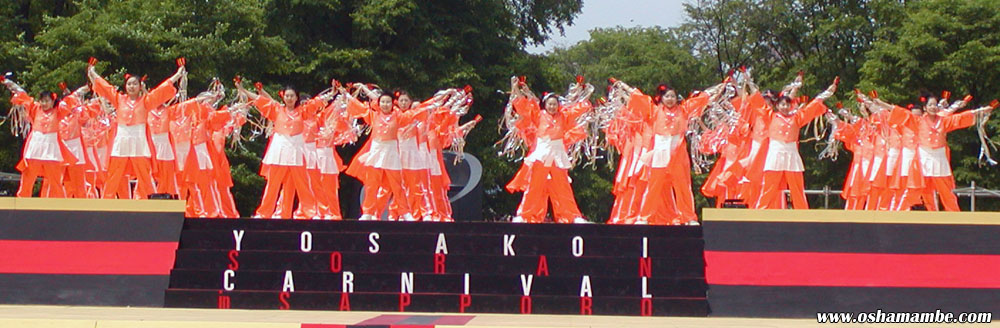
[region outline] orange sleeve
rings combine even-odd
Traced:
[[[648,96],[644,94],[639,90],[635,89],[631,95],[627,105],[631,111],[641,117],[645,121],[651,120],[652,112],[652,99]]]
[[[347,107],[347,111],[349,115],[353,118],[357,118],[369,115],[370,108],[368,104],[363,103],[354,97],[348,97]]]
[[[173,98],[177,91],[173,84],[168,80],[164,81],[159,85],[148,93],[144,98],[144,105],[148,108],[155,108],[159,106]]]
[[[27,111],[28,116],[32,119],[34,119],[34,111],[37,106],[35,104],[35,99],[26,93],[27,92],[20,91],[14,94],[11,99],[11,104],[17,106],[23,106]]]
[[[277,103],[276,102],[265,97],[258,97],[254,102],[254,104],[258,109],[264,117],[270,120],[275,120]]]
[[[539,103],[532,98],[523,97],[519,97],[513,101],[512,105],[516,113],[523,117],[530,117],[532,118],[540,112],[540,107]]]
[[[810,103],[805,106],[799,111],[796,114],[796,121],[799,127],[805,126],[811,121],[817,117],[824,114],[828,108],[821,99],[813,99]]]
[[[588,101],[583,101],[579,103],[568,107],[563,110],[563,114],[566,115],[567,119],[573,122],[580,116],[592,109],[592,104]]]
[[[943,131],[948,132],[972,126],[975,122],[976,118],[976,114],[974,110],[970,110],[957,114],[955,114],[942,118],[943,122]]]
[[[118,95],[113,86],[103,78],[98,76],[93,82],[92,87],[93,92],[99,96],[109,101],[114,108],[118,108]]]
[[[701,116],[702,111],[707,105],[710,99],[710,98],[707,92],[700,92],[697,96],[684,100],[682,104],[682,108],[684,112],[690,117],[694,117]]]
[[[219,130],[223,128],[231,120],[231,116],[228,110],[224,105],[223,109],[218,110],[210,112],[208,122],[211,130]]]
[[[421,121],[426,120],[429,111],[425,110],[411,109],[405,112],[404,112],[399,115],[400,120],[399,125],[404,126],[402,125],[407,125],[415,121]]]

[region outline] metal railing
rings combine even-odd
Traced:
[[[977,187],[975,181],[972,180],[969,187],[957,188],[952,191],[959,197],[970,197],[970,211],[976,211],[976,202],[977,198],[1000,198],[1000,191],[980,188]],[[820,190],[805,190],[805,195],[822,195],[824,199],[824,208],[829,208],[830,196],[838,196],[843,192],[840,190],[833,190],[828,186],[824,186],[824,188]],[[785,193],[787,196],[788,192],[786,189]],[[937,197],[935,197],[935,201],[937,201]]]

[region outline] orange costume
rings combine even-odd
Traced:
[[[898,107],[893,109],[890,119],[891,124],[906,125],[911,130],[916,130],[917,154],[920,171],[925,180],[926,186],[923,192],[926,201],[929,197],[930,201],[925,203],[932,210],[937,210],[937,206],[933,201],[933,192],[936,191],[941,200],[942,205],[946,211],[959,211],[957,199],[953,191],[955,185],[949,162],[949,151],[946,141],[946,133],[973,125],[979,110],[966,111],[958,114],[953,114],[942,117],[936,114],[925,113],[924,115],[918,116],[904,109]]]
[[[698,220],[694,210],[694,202],[691,183],[691,166],[685,139],[689,119],[700,116],[710,98],[709,93],[703,92],[668,109],[664,104],[654,104],[651,98],[636,90],[632,94],[628,104],[650,125],[652,136],[652,145],[650,150],[642,155],[641,161],[648,163],[650,168],[644,177],[648,183],[641,206],[639,220],[654,224],[682,224]],[[675,211],[670,211],[670,207],[675,207]],[[675,206],[665,205],[672,202]]]
[[[347,111],[352,118],[362,118],[371,128],[371,134],[366,144],[356,155],[346,172],[361,181],[364,185],[361,220],[376,220],[386,207],[390,197],[397,207],[401,218],[408,221],[416,221],[411,212],[403,187],[403,166],[400,154],[400,143],[399,138],[400,128],[408,125],[416,119],[421,119],[427,115],[427,111],[413,110],[403,112],[394,106],[389,114],[383,113],[378,102],[378,97],[366,104],[353,97],[348,97]]]
[[[152,162],[156,173],[154,177],[156,184],[156,192],[179,195],[178,182],[174,142],[171,138],[170,127],[170,123],[177,119],[176,114],[176,106],[160,106],[149,111],[148,120],[150,137],[155,155]]]
[[[318,121],[322,123],[316,138],[317,158],[317,168],[320,175],[318,185],[314,187],[317,194],[323,193],[327,197],[319,198],[319,214],[328,220],[343,220],[339,199],[339,175],[344,167],[343,161],[335,149],[336,146],[356,141],[357,135],[353,133],[350,118],[345,111],[338,108],[344,104],[338,99],[330,103],[322,113]]]
[[[31,197],[35,181],[39,175],[44,176],[42,189],[44,197],[64,197],[63,182],[63,169],[64,162],[74,162],[78,161],[68,150],[58,135],[60,121],[71,112],[73,107],[79,103],[77,96],[70,96],[47,110],[42,110],[40,104],[32,97],[23,91],[16,90],[10,102],[16,106],[23,106],[31,123],[31,130],[26,140],[22,155],[22,159],[17,166],[18,170],[22,172],[20,185],[16,197]]]
[[[98,76],[93,79],[93,89],[94,93],[108,100],[116,111],[117,125],[110,151],[110,157],[108,169],[108,176],[105,183],[103,198],[114,198],[117,194],[119,198],[127,198],[120,189],[126,174],[136,177],[138,181],[137,190],[138,198],[144,198],[155,191],[152,183],[151,150],[147,128],[148,114],[150,110],[158,107],[172,98],[177,91],[169,79],[147,93],[133,99],[127,95],[119,93],[104,79]]]
[[[585,132],[576,123],[577,118],[591,109],[590,101],[583,101],[570,106],[561,106],[555,114],[542,110],[537,99],[522,96],[513,100],[513,108],[521,118],[519,124],[525,133],[524,140],[528,140],[530,152],[524,159],[521,168],[506,188],[510,192],[525,191],[518,211],[517,216],[530,223],[540,223],[544,222],[549,202],[551,201],[555,221],[561,223],[585,222],[578,208],[570,183],[568,172],[572,165],[567,153],[568,146],[583,139]]]
[[[89,161],[86,155],[88,147],[83,143],[82,126],[92,117],[99,113],[100,108],[95,106],[89,106],[85,104],[74,104],[75,106],[60,120],[59,129],[59,136],[65,146],[75,159],[75,161],[66,161],[65,184],[66,198],[86,198],[94,193],[88,191],[86,176],[86,170],[92,165]]]
[[[789,190],[794,208],[799,209],[809,209],[808,203],[805,197],[803,175],[804,167],[798,151],[798,142],[799,130],[815,118],[825,113],[828,109],[823,103],[827,96],[821,95],[796,111],[786,115],[766,107],[761,109],[759,113],[767,122],[769,142],[765,158],[763,178],[763,188],[757,207],[765,209],[781,208],[781,197],[783,189]]]
[[[232,133],[234,129],[243,125],[246,121],[244,117],[237,117],[228,119],[224,124],[214,126],[211,137],[212,141],[211,146],[213,147],[208,147],[215,167],[215,175],[213,187],[213,192],[218,196],[220,208],[220,216],[226,218],[239,218],[240,215],[236,208],[235,202],[230,189],[233,185],[230,162],[225,151],[225,146],[226,136]],[[228,108],[224,107],[218,111],[224,112],[228,112]]]
[[[317,99],[308,100],[294,109],[289,109],[285,105],[264,97],[258,97],[254,103],[263,116],[270,120],[274,125],[274,131],[261,164],[261,175],[267,179],[267,184],[259,207],[256,212],[256,217],[269,218],[274,215],[279,193],[282,188],[294,188],[302,207],[303,216],[314,218],[318,216],[316,202],[309,184],[305,167],[304,140],[303,136],[304,126],[303,120],[311,117],[325,104],[323,100]],[[283,206],[277,210],[283,218],[291,218],[293,208]]]

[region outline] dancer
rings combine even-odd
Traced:
[[[577,101],[563,104],[558,95],[550,93],[543,94],[541,99],[535,97],[525,83],[514,76],[511,81],[511,104],[513,109],[520,118],[519,124],[524,132],[523,138],[529,143],[530,154],[524,158],[521,169],[507,187],[509,191],[525,191],[514,222],[543,223],[550,200],[553,208],[554,221],[560,223],[589,223],[579,211],[570,183],[568,172],[572,165],[566,150],[573,143],[582,139],[586,134],[582,124],[577,124],[577,118],[589,111],[592,106],[588,99],[593,87],[582,83],[574,84],[570,91],[582,92]]]
[[[763,169],[763,188],[758,202],[759,208],[766,209],[782,208],[780,196],[785,189],[789,190],[792,199],[792,203],[795,209],[809,209],[804,190],[804,183],[802,173],[804,169],[801,158],[798,152],[798,140],[799,130],[815,118],[825,113],[829,109],[822,103],[835,92],[839,79],[835,79],[833,84],[809,103],[796,110],[791,109],[795,104],[789,96],[781,94],[772,100],[773,108],[762,109],[759,114],[763,116],[768,122],[768,135],[770,139]]]
[[[76,163],[78,161],[66,147],[58,135],[60,121],[65,117],[80,103],[80,98],[89,90],[85,85],[60,101],[56,94],[48,91],[41,92],[36,99],[27,94],[24,89],[12,80],[4,78],[0,80],[13,94],[11,102],[16,115],[23,117],[23,131],[27,136],[22,154],[22,159],[16,167],[22,172],[17,197],[31,197],[35,181],[39,175],[43,176],[42,190],[40,194],[44,197],[64,198],[63,181],[64,162]]]
[[[312,116],[325,105],[324,95],[301,102],[295,88],[285,87],[279,94],[281,103],[275,100],[264,90],[259,81],[256,85],[257,93],[246,90],[241,84],[237,84],[238,91],[253,102],[262,115],[273,123],[274,131],[261,164],[261,175],[268,179],[260,205],[255,214],[256,218],[291,218],[293,208],[287,207],[277,208],[281,216],[274,216],[281,188],[293,189],[302,204],[304,216],[315,219],[319,218],[316,209],[316,203],[306,177],[303,132],[303,118]]]
[[[138,198],[145,198],[155,191],[152,182],[151,152],[147,133],[147,121],[149,111],[158,107],[173,98],[177,91],[173,84],[180,80],[185,72],[184,60],[178,60],[178,68],[176,73],[148,92],[143,92],[139,78],[125,74],[125,94],[120,94],[116,89],[97,73],[95,68],[96,60],[92,59],[88,64],[87,73],[95,94],[107,100],[115,110],[116,114],[117,129],[111,146],[108,173],[102,198],[127,198],[118,187],[125,182],[125,174],[134,176],[138,179],[137,188]]]

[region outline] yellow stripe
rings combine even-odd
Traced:
[[[0,209],[13,210],[41,210],[64,211],[96,211],[119,212],[185,212],[185,202],[181,200],[140,200],[118,199],[65,199],[43,198],[19,198],[5,197],[0,199]]]
[[[703,208],[703,221],[768,222],[840,223],[873,223],[896,224],[939,224],[962,225],[1000,225],[1000,213],[994,212],[938,212],[916,211],[903,212],[891,211],[857,211],[835,210],[762,210]]]

